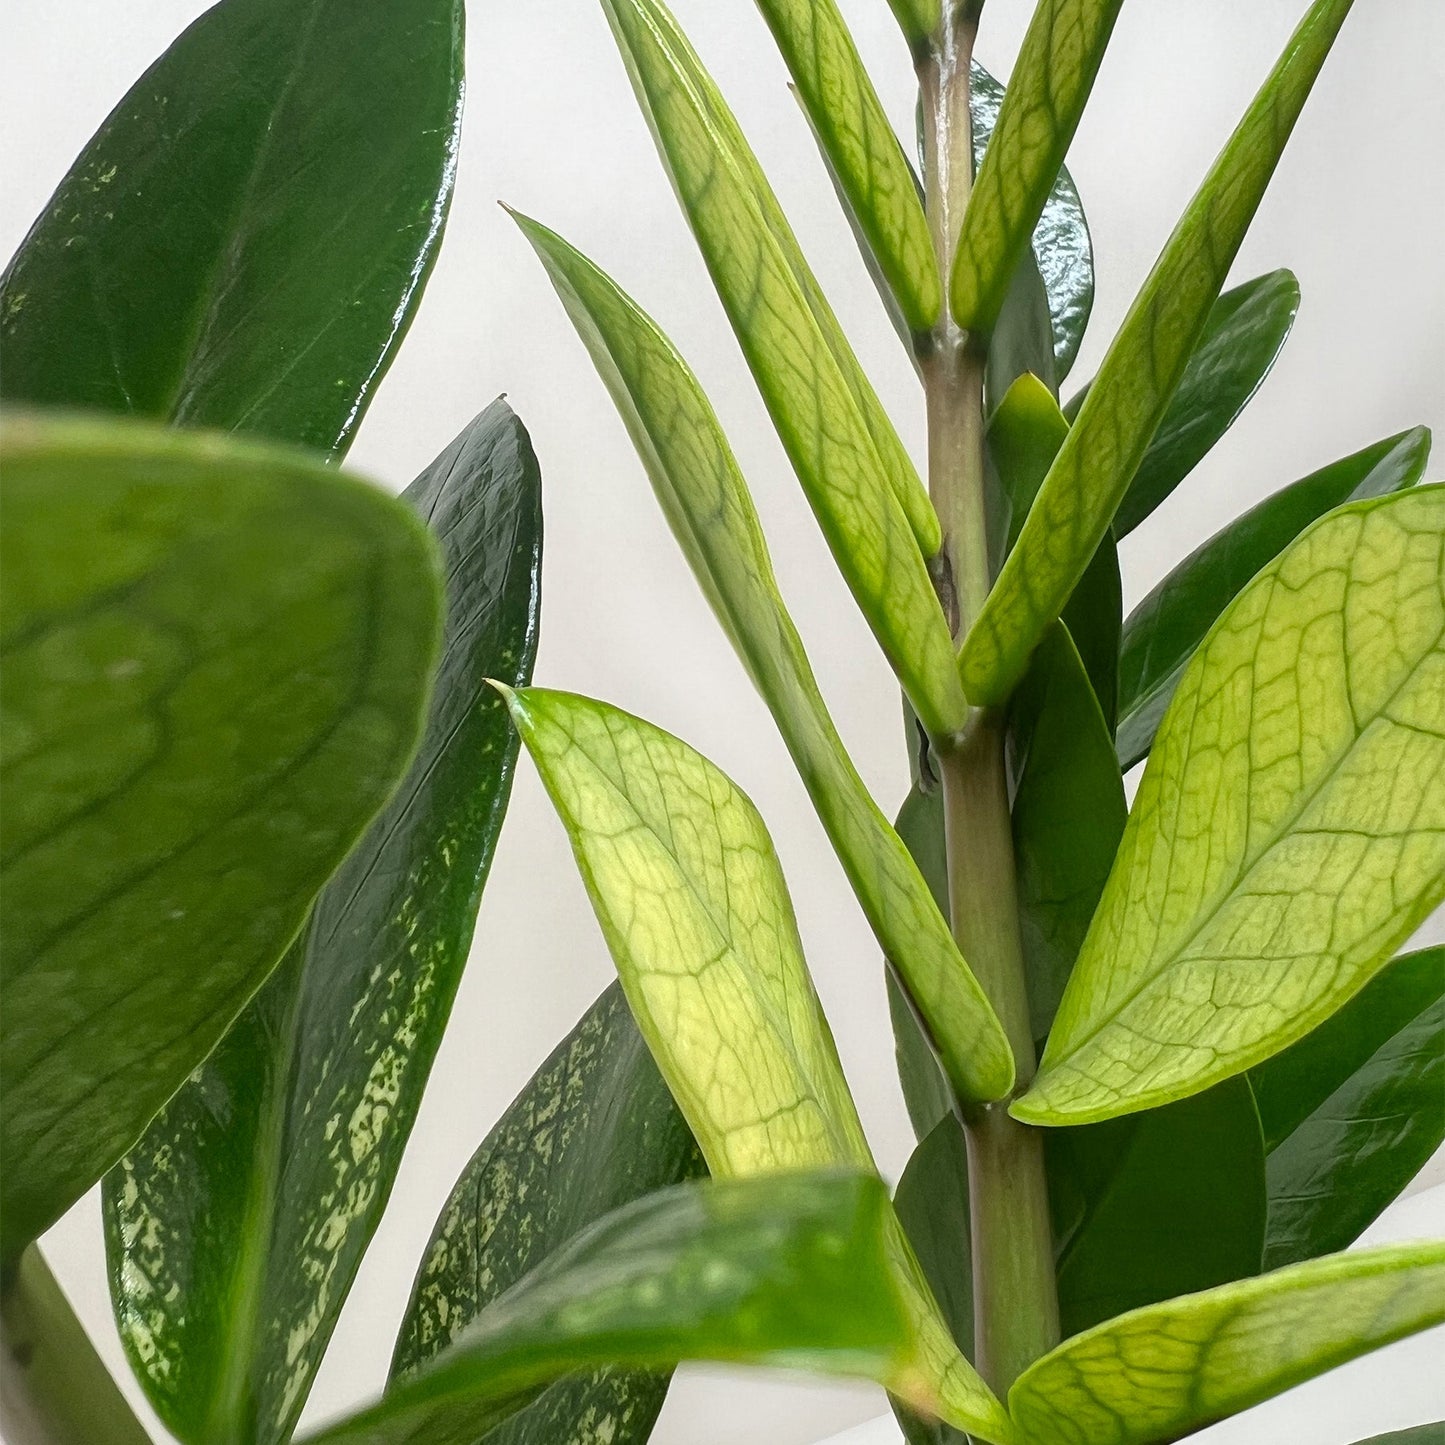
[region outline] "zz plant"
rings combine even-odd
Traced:
[[[1091,242],[1064,161],[1123,0],[1039,0],[1006,90],[972,60],[982,0],[890,0],[919,77],[919,167],[895,135],[834,0],[759,0],[878,291],[918,372],[927,422],[926,483],[868,381],[728,103],[661,0],[602,0],[634,90],[759,391],[848,587],[902,686],[914,788],[891,825],[842,746],[785,601],[744,476],[699,383],[658,325],[597,266],[540,221],[516,216],[613,398],[679,544],[785,741],[881,950],[916,1153],[890,1199],[849,1095],[766,825],[740,787],[684,742],[604,702],[533,686],[541,538],[538,466],[523,426],[501,401],[485,409],[398,500],[342,473],[339,463],[418,301],[445,222],[460,127],[462,0],[221,0],[146,73],[88,145],[0,282],[4,362],[3,617],[3,1384],[11,1445],[145,1440],[51,1278],[33,1241],[100,1180],[115,1315],[129,1361],[161,1420],[184,1445],[279,1445],[292,1437],[340,1308],[385,1206],[467,954],[519,747],[528,751],[567,831],[618,976],[523,1090],[462,1173],[424,1255],[381,1400],[309,1437],[334,1444],[636,1445],[651,1434],[674,1362],[702,1358],[858,1376],[886,1386],[911,1445],[1143,1445],[1174,1440],[1445,1316],[1445,1244],[1346,1250],[1442,1143],[1445,952],[1399,952],[1445,895],[1445,487],[1422,485],[1429,433],[1392,435],[1286,487],[1197,548],[1124,620],[1116,544],[1179,486],[1251,398],[1287,337],[1300,295],[1288,271],[1223,290],[1245,232],[1351,3],[1315,0],[1161,252],[1093,379],[1060,404],[1093,301]],[[1147,758],[1131,809],[1122,775]]]

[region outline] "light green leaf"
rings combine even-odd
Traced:
[[[960,664],[966,692],[975,704],[1002,703],[1016,684],[1047,625],[1057,617],[1102,540],[1166,410],[1284,146],[1353,0],[1316,0],[1179,223],[1119,331],[1018,540],[964,646]]]
[[[890,5],[915,56],[920,55],[940,22],[940,0],[888,0]]]
[[[611,1211],[703,1171],[695,1144],[641,1038],[617,981],[612,983],[516,1098],[461,1175],[442,1212],[422,1262],[393,1360],[392,1387],[433,1364],[489,1306],[576,1235]],[[668,1390],[668,1373],[601,1368],[559,1380],[485,1436],[486,1445],[638,1445],[647,1439]]]
[[[909,854],[869,795],[831,721],[798,634],[780,596],[768,551],[748,490],[714,413],[695,378],[662,333],[605,275],[556,235],[519,216],[519,223],[535,247],[620,409],[665,513],[706,595],[771,710],[881,946],[896,962],[940,1046],[957,1089],[968,1099],[1000,1098],[1012,1084],[1012,1060],[1002,1028],[964,961]]]
[[[208,1445],[244,1418],[248,1445],[279,1445],[293,1430],[349,1289],[386,1205],[469,952],[479,903],[509,796],[518,747],[505,708],[482,679],[497,673],[519,684],[529,679],[537,642],[541,532],[540,475],[526,430],[504,400],[478,416],[409,488],[405,498],[438,537],[446,573],[447,609],[436,684],[421,747],[399,790],[322,890],[303,929],[274,975],[106,1179],[103,1200],[113,1301],[122,1342],[152,1403],[175,1436]]]
[[[1319,1024],[1361,989],[1445,894],[1445,489],[1435,485],[1347,506],[1322,519],[1236,597],[1191,661],[1158,734],[1109,882],[1063,1001],[1034,1085],[1012,1110],[1030,1123],[1080,1123],[1141,1109],[1203,1089],[1278,1052]]]
[[[4,1257],[42,1231],[109,1168],[204,1057],[280,959],[319,889],[387,798],[410,760],[423,721],[436,653],[441,591],[434,546],[415,516],[392,499],[297,453],[135,423],[14,419],[5,426],[0,551],[0,646],[4,675],[0,881],[4,899],[0,1159]]]
[[[141,77],[89,141],[0,280],[0,342],[6,355],[0,389],[6,400],[138,414],[190,426],[240,430],[337,453],[344,451],[405,335],[438,251],[455,175],[463,82],[463,0],[401,0],[359,5],[350,0],[224,0],[205,11]]]
[[[779,46],[815,130],[909,326],[918,333],[931,329],[941,314],[942,284],[927,221],[909,167],[835,0],[757,0]]]
[[[966,210],[950,279],[950,299],[954,317],[963,329],[986,335],[996,322],[1015,270],[1043,211],[1088,98],[1123,0],[1040,0],[1026,34]]]
[[[1121,765],[1131,767],[1147,754],[1160,721],[1193,652],[1225,606],[1249,580],[1306,527],[1328,511],[1347,502],[1385,495],[1414,485],[1422,476],[1430,448],[1430,432],[1418,427],[1382,441],[1319,470],[1271,496],[1211,538],[1176,567],[1131,614],[1124,629],[1120,655],[1120,720],[1117,743]]]
[[[829,1171],[732,1182],[683,1184],[644,1197],[594,1223],[493,1303],[426,1369],[393,1386],[382,1402],[311,1437],[319,1445],[470,1445],[557,1378],[607,1365],[658,1368],[689,1358],[773,1366],[874,1379],[928,1406],[932,1399],[911,1365],[909,1325],[887,1248],[892,1215],[880,1180],[853,1172]]]
[[[1013,1386],[1008,1403],[1026,1441],[1042,1445],[1144,1445],[1177,1438],[1260,1402],[1347,1361],[1445,1319],[1445,1244],[1409,1244],[1334,1256],[1134,1311],[1072,1338],[1031,1367]]]
[[[938,524],[921,515],[926,499],[916,478],[900,481],[884,463],[856,396],[758,199],[754,168],[737,160],[731,128],[717,119],[719,100],[692,53],[682,51],[674,22],[654,0],[603,0],[639,97],[723,303],[779,433],[848,584],[925,724],[935,733],[946,734],[960,726],[967,709],[951,661],[952,641],[915,536],[925,524],[934,538]]]
[[[635,1017],[716,1178],[737,1178],[801,1168],[873,1165],[804,957],[790,900],[769,836],[753,805],[722,773],[679,740],[625,713],[574,695],[530,689],[510,696],[514,719],[564,823]],[[954,1346],[903,1237],[894,1225],[895,1263],[913,1324],[914,1366],[938,1398],[938,1414],[989,1439],[1006,1439],[1010,1430],[999,1405]]]

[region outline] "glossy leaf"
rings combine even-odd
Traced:
[[[1015,270],[1040,219],[1091,90],[1123,0],[1044,0],[1035,8],[973,188],[951,269],[950,298],[953,315],[963,329],[986,335],[997,320]]]
[[[971,702],[994,705],[1007,699],[1048,624],[1057,617],[1105,535],[1176,390],[1227,273],[1299,113],[1351,5],[1351,0],[1316,0],[1179,223],[1119,331],[982,612],[966,640],[960,660],[964,685]]]
[[[705,80],[695,56],[680,50],[674,23],[653,0],[604,0],[638,94],[716,286],[787,452],[854,596],[925,723],[935,734],[952,732],[965,713],[946,622],[915,538],[924,502],[920,484],[891,480],[852,389],[759,202],[752,167],[737,162],[729,128],[716,120],[716,91],[699,89]]]
[[[190,425],[244,430],[335,452],[344,450],[408,327],[439,244],[455,172],[463,72],[461,0],[393,0],[359,7],[341,0],[223,0],[193,23],[127,94],[86,147],[0,281],[0,339],[6,359],[1,389],[6,399],[135,413]]]
[[[1025,1372],[1010,1391],[1010,1409],[1026,1440],[1041,1445],[1140,1445],[1175,1439],[1257,1403],[1344,1362],[1445,1319],[1445,1244],[1409,1244],[1334,1256],[1132,1312],[1068,1340]]]
[[[731,641],[768,704],[884,952],[894,958],[944,1050],[955,1084],[967,1098],[996,1098],[1011,1086],[1012,1059],[1000,1026],[903,845],[872,800],[834,728],[803,647],[779,593],[768,550],[750,495],[715,415],[693,374],[659,330],[607,277],[554,233],[519,217],[620,409],[672,529]]]
[[[835,0],[757,0],[779,46],[815,130],[910,328],[926,332],[936,323],[942,306],[942,284],[927,221],[909,167]]]
[[[1059,167],[1033,232],[1032,247],[1021,254],[1012,285],[1028,292],[1041,285],[1048,312],[1055,372],[1049,377],[1038,364],[1023,364],[1002,378],[995,394],[1000,397],[1017,375],[1031,370],[1053,388],[1072,370],[1093,305],[1094,279],[1091,240],[1080,196],[1066,167]],[[975,163],[981,164],[1002,105],[1005,88],[976,62],[971,65],[971,107]],[[1007,312],[1014,307],[1029,307],[1027,299],[1008,297],[991,341],[990,352],[996,349],[1007,326]],[[1028,271],[1038,272],[1037,276],[1025,277]]]
[[[1193,652],[1226,605],[1252,577],[1319,516],[1343,503],[1385,495],[1414,485],[1422,475],[1430,449],[1430,433],[1423,426],[1385,440],[1319,470],[1266,499],[1202,545],[1169,574],[1132,613],[1124,629],[1119,666],[1121,695],[1118,752],[1122,766],[1131,767],[1147,754],[1160,721]]]
[[[539,473],[526,432],[503,401],[482,412],[405,494],[441,543],[449,599],[437,683],[420,750],[398,793],[318,897],[307,925],[270,982],[107,1179],[104,1197],[112,1293],[121,1335],[135,1370],[165,1424],[183,1441],[210,1442],[246,1420],[248,1441],[263,1445],[288,1439],[369,1240],[380,1222],[468,954],[482,889],[508,799],[517,747],[503,704],[482,680],[491,673],[525,682],[536,651],[541,532]]]
[[[1314,1028],[1362,988],[1445,895],[1445,588],[1445,487],[1428,487],[1342,508],[1315,525],[1235,599],[1195,655],[1164,719],[1102,902],[1069,984],[1035,1082],[1013,1112],[1032,1123],[1075,1123],[1114,1116],[1184,1096],[1259,1063]]]
[[[566,1375],[610,1364],[657,1369],[689,1357],[871,1378],[929,1400],[910,1366],[908,1321],[890,1267],[886,1240],[891,1213],[881,1182],[864,1174],[835,1172],[786,1175],[763,1180],[684,1184],[649,1195],[595,1222],[490,1306],[425,1370],[393,1386],[382,1402],[312,1437],[318,1445],[458,1445],[474,1441],[543,1386]]]
[[[443,1209],[421,1265],[392,1365],[393,1386],[422,1370],[460,1339],[480,1313],[583,1230],[613,1210],[703,1171],[695,1144],[637,1030],[619,986],[611,984],[508,1108],[462,1174]],[[634,1445],[647,1439],[667,1391],[668,1374],[603,1367],[551,1383],[537,1399],[485,1435],[486,1445]]]
[[[1293,1263],[1351,1245],[1430,1159],[1445,1138],[1445,946],[1398,957],[1333,1017],[1283,1053],[1250,1071],[1267,1132],[1270,1215],[1265,1257],[1267,1268]]]
[[[790,901],[769,836],[751,803],[723,774],[679,740],[625,713],[573,695],[531,689],[510,696],[513,716],[567,830],[634,1016],[715,1178],[740,1178],[792,1169],[847,1166],[872,1168],[872,1158],[806,966]],[[913,1327],[913,1367],[938,1398],[937,1413],[990,1439],[1007,1438],[1008,1427],[998,1403],[954,1347],[900,1232],[894,1228],[895,1263]]]
[[[108,1169],[217,1040],[283,955],[316,892],[388,796],[412,756],[430,688],[441,604],[435,552],[421,525],[390,498],[294,453],[207,436],[185,437],[135,423],[12,419],[5,427],[0,645],[4,674],[4,809],[0,869],[4,897],[3,964],[3,1250],[6,1257],[49,1225]]]

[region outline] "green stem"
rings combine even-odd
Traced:
[[[966,1111],[976,1368],[1001,1396],[1028,1365],[1059,1342],[1058,1303],[1041,1133],[1011,1119],[1005,1102]],[[1018,919],[1016,878],[1005,762],[1005,727],[1001,715],[980,710],[958,738],[935,740],[944,795],[950,903],[954,936],[1000,1017],[1015,1054],[1019,1090],[1026,1088],[1036,1065]],[[987,529],[987,480],[984,464],[984,350],[945,313],[922,364],[928,413],[930,491],[944,530],[944,548],[934,573],[956,637],[961,640],[982,607],[992,581]],[[919,64],[925,119],[925,181],[930,222],[940,266],[946,279],[972,186],[973,169],[969,71],[978,9],[948,5],[932,53]]]
[[[149,1445],[152,1443],[100,1359],[36,1246],[32,1245],[0,1275],[0,1432],[8,1445]]]

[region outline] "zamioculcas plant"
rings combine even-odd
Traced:
[[[1315,0],[1196,192],[1089,382],[1061,401],[1093,302],[1092,246],[1065,160],[1123,0],[1039,0],[1006,88],[972,61],[982,0],[890,0],[919,75],[919,167],[891,126],[834,0],[758,0],[869,270],[921,381],[928,458],[919,470],[863,371],[729,105],[661,0],[601,0],[635,93],[759,392],[845,582],[903,689],[913,788],[891,824],[846,752],[792,619],[742,470],[696,377],[656,323],[596,265],[541,221],[514,214],[619,410],[686,560],[774,719],[884,958],[900,1077],[919,1145],[890,1198],[848,1090],[767,826],[741,787],[683,741],[605,702],[533,685],[540,559],[539,468],[519,419],[494,402],[395,500],[336,468],[413,312],[446,219],[460,115],[461,0],[222,0],[149,70],[91,141],[0,282],[6,421],[0,590],[3,709],[0,1372],[10,1445],[144,1441],[33,1242],[99,1180],[117,1327],[144,1394],[182,1445],[281,1445],[292,1438],[343,1301],[384,1210],[467,955],[519,748],[527,750],[566,831],[618,975],[499,1120],[457,1182],[425,1251],[379,1400],[308,1437],[337,1445],[640,1445],[651,1433],[675,1362],[697,1358],[859,1377],[886,1387],[909,1445],[1163,1445],[1445,1317],[1445,1243],[1348,1250],[1445,1138],[1445,949],[1401,951],[1445,896],[1445,487],[1423,484],[1429,433],[1390,436],[1284,487],[1186,557],[1126,620],[1116,543],[1170,497],[1248,403],[1290,333],[1300,290],[1286,270],[1225,288],[1241,242],[1351,3]],[[1438,1443],[1438,1423],[1390,1439]],[[1123,773],[1145,763],[1131,808]]]

